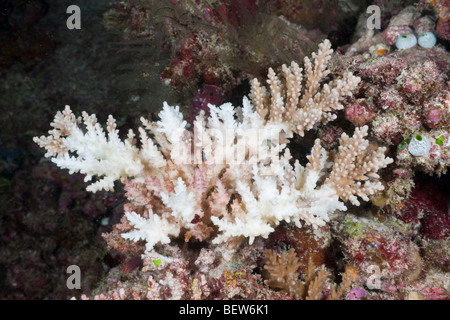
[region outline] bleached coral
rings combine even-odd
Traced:
[[[229,103],[218,106],[209,105],[210,115],[199,113],[190,131],[178,107],[172,107],[165,103],[156,123],[141,118],[144,127],[138,128],[141,148],[136,145],[135,133],[130,129],[127,140],[120,141],[113,116],[108,117],[107,136],[94,116],[83,113],[84,130],[80,126],[82,121],[73,114],[68,106],[56,115],[50,135],[33,139],[42,147],[46,148],[47,154],[59,167],[86,174],[87,182],[96,176],[100,179],[87,187],[88,191],[112,190],[116,179],[125,182],[129,203],[125,215],[133,229],[121,234],[123,238],[134,241],[145,240],[148,252],[158,243],[166,244],[172,239],[184,235],[185,242],[192,238],[202,241],[214,235],[213,243],[249,238],[251,244],[257,236],[267,237],[281,221],[293,222],[300,227],[302,222],[317,227],[326,224],[330,212],[347,209],[341,199],[358,205],[357,195],[367,201],[367,196],[382,189],[376,171],[390,163],[391,159],[384,157],[384,148],[369,148],[369,142],[364,139],[368,127],[357,129],[353,138],[342,135],[339,152],[335,159],[330,158],[317,140],[308,159],[310,163],[304,168],[297,160],[291,165],[291,154],[286,144],[294,129],[300,133],[311,128],[317,120],[328,121],[334,117],[329,111],[341,108],[339,98],[350,93],[358,79],[350,74],[323,87],[319,93],[319,81],[328,74],[325,66],[330,54],[329,42],[324,42],[315,56],[314,69],[310,60],[305,60],[307,75],[305,91],[299,107],[296,102],[300,97],[301,70],[293,64],[291,72],[284,67],[288,81],[286,88],[288,98],[286,106],[280,94],[283,90],[276,77],[270,74],[273,106],[264,112],[265,105],[256,100],[255,106],[244,96],[242,108],[235,108]],[[254,102],[258,88],[253,86]],[[285,109],[289,114],[286,118]]]
[[[275,170],[275,175],[260,176],[257,166],[254,167],[252,179],[246,182],[238,181],[235,192],[240,195],[241,201],[234,200],[231,206],[231,211],[220,218],[215,216],[211,218],[222,233],[213,242],[218,243],[236,237],[244,236],[249,238],[251,244],[256,236],[267,237],[281,221],[292,222],[301,228],[301,220],[314,226],[323,226],[328,220],[328,213],[333,211],[346,209],[334,190],[326,185],[315,188],[320,175],[320,170],[324,169],[325,163],[314,172],[315,168],[303,168],[296,160],[294,169],[289,163],[289,151],[282,160],[283,164]]]
[[[52,157],[53,162],[62,168],[69,169],[70,173],[79,172],[86,175],[84,181],[90,181],[94,175],[103,178],[88,186],[87,190],[94,192],[102,189],[112,191],[116,180],[122,180],[128,177],[137,177],[145,175],[145,169],[151,162],[153,166],[158,166],[158,161],[163,162],[163,160],[153,144],[149,143],[140,150],[135,146],[134,133],[130,131],[125,141],[120,140],[114,117],[110,116],[107,122],[107,136],[94,115],[89,115],[85,112],[82,114],[85,132],[79,127],[82,118],[76,118],[68,105],[63,111],[57,113],[51,125],[54,129],[50,131],[48,137],[43,136],[39,138],[35,137],[34,141],[47,150],[46,157]]]

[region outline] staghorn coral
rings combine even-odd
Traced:
[[[195,0],[175,1],[153,0],[126,0],[116,2],[116,7],[105,14],[105,24],[111,29],[123,32],[125,42],[141,46],[144,52],[148,47],[171,52],[169,59],[162,64],[163,69],[160,73],[161,80],[171,88],[186,94],[188,91],[195,92],[206,85],[214,85],[226,96],[230,95],[233,89],[242,84],[250,75],[261,76],[269,66],[280,65],[305,56],[311,53],[313,48],[324,35],[317,29],[309,31],[301,25],[290,22],[285,17],[275,14],[270,1],[242,0]],[[146,64],[138,62],[135,67],[139,72]]]
[[[308,262],[308,267],[303,281],[299,281],[299,275],[297,271],[300,265],[299,261],[294,248],[292,248],[287,252],[283,252],[279,257],[274,251],[266,250],[265,252],[267,263],[264,267],[269,273],[269,279],[265,281],[265,284],[280,290],[292,296],[296,299],[303,300],[318,300],[322,299],[325,285],[330,276],[323,265],[318,272],[315,271],[316,267],[310,258]],[[338,286],[334,284],[330,285],[329,292],[325,299],[332,300],[337,300],[342,299],[351,286],[353,277],[351,273],[346,271],[342,278],[342,283]]]
[[[382,183],[375,179],[380,178],[376,171],[394,161],[389,158],[385,158],[384,154],[386,147],[377,148],[373,145],[371,146],[368,140],[363,138],[367,135],[368,127],[356,128],[353,138],[343,133],[340,139],[339,151],[334,161],[333,170],[325,182],[325,184],[332,184],[341,199],[348,201],[355,205],[360,205],[357,196],[360,196],[364,201],[369,201],[367,195],[372,195],[383,188]],[[362,186],[361,181],[366,181]],[[354,159],[350,163],[348,159]]]
[[[290,66],[283,65],[282,69],[284,80],[284,87],[273,69],[269,68],[268,78],[267,82],[270,86],[270,96],[265,88],[260,85],[259,81],[255,78],[251,81],[252,90],[250,96],[257,111],[262,118],[275,122],[289,122],[288,134],[292,135],[292,131],[304,136],[305,131],[312,129],[318,122],[326,123],[337,118],[331,111],[344,109],[340,102],[345,96],[349,96],[354,88],[359,84],[360,79],[349,72],[345,73],[342,78],[323,85],[320,89],[320,81],[327,77],[331,72],[326,68],[332,54],[331,43],[326,39],[319,47],[318,52],[312,55],[314,62],[305,56],[304,63],[306,84],[302,86],[303,78],[302,70],[297,63],[292,62]]]
[[[291,154],[285,143],[292,134],[292,122],[303,131],[310,129],[315,117],[329,120],[334,118],[324,112],[342,107],[339,102],[341,95],[348,95],[357,78],[348,73],[344,78],[325,85],[319,93],[319,80],[328,73],[325,66],[330,54],[329,42],[325,41],[315,56],[314,68],[306,59],[307,78],[303,98],[313,117],[302,116],[302,111],[295,110],[301,80],[292,81],[293,73],[288,73],[288,96],[287,107],[282,107],[280,97],[281,87],[269,72],[269,77],[272,88],[273,105],[269,107],[272,119],[265,120],[264,105],[256,102],[256,111],[245,96],[242,108],[234,108],[229,102],[219,107],[211,105],[209,118],[202,111],[196,118],[190,131],[178,107],[171,107],[166,102],[159,115],[160,121],[152,122],[142,118],[143,127],[139,128],[140,140],[139,146],[131,129],[125,140],[121,140],[113,116],[108,117],[106,134],[94,115],[83,112],[82,118],[77,118],[68,107],[62,112],[58,112],[47,137],[34,138],[35,142],[47,150],[47,156],[60,167],[85,174],[88,182],[96,175],[97,180],[87,187],[87,191],[113,190],[115,180],[125,181],[130,205],[126,206],[125,215],[130,227],[126,233],[121,233],[123,239],[135,241],[145,240],[147,252],[159,243],[166,244],[182,235],[188,242],[191,238],[200,241],[211,238],[214,244],[230,241],[238,243],[244,238],[249,238],[250,245],[258,235],[266,238],[281,221],[294,222],[297,227],[301,227],[301,221],[314,227],[323,226],[329,219],[328,214],[337,210],[347,210],[341,199],[359,205],[358,196],[367,201],[369,196],[383,189],[376,172],[391,163],[392,159],[384,157],[385,148],[372,147],[365,138],[368,128],[357,128],[353,137],[342,134],[339,151],[332,159],[317,139],[305,168],[297,160],[291,165]],[[295,119],[280,117],[283,109],[290,110]],[[81,128],[82,119],[85,128]]]
[[[243,130],[240,126],[246,126],[253,121],[260,124],[264,121],[252,110],[250,103],[244,98],[243,122],[236,124],[233,118],[234,112],[230,104],[218,108],[211,106],[212,114],[207,123],[201,114],[193,125],[201,131],[204,144],[200,151],[207,163],[193,164],[191,156],[192,138],[197,139],[188,131],[182,129],[185,125],[177,109],[166,106],[160,114],[162,120],[158,124],[143,122],[155,135],[161,152],[141,127],[142,148],[138,149],[133,142],[131,131],[125,141],[119,141],[112,117],[108,121],[108,140],[99,125],[93,122],[94,117],[83,114],[88,131],[84,136],[69,108],[58,114],[53,124],[56,128],[49,137],[35,138],[37,142],[46,147],[49,155],[57,155],[51,160],[61,167],[87,174],[86,181],[94,174],[105,175],[100,180],[88,186],[87,190],[111,189],[115,179],[125,179],[132,176],[134,185],[128,186],[128,196],[136,209],[143,206],[142,217],[132,210],[124,213],[136,230],[123,234],[125,239],[146,240],[149,251],[157,242],[168,243],[171,237],[178,237],[182,229],[188,230],[187,239],[189,234],[200,240],[207,238],[210,232],[209,219],[223,232],[213,241],[217,243],[241,236],[249,237],[251,243],[256,236],[267,237],[280,221],[293,221],[301,227],[300,219],[314,226],[322,226],[328,219],[328,213],[337,209],[346,210],[339,197],[358,205],[357,196],[365,198],[383,188],[379,182],[368,180],[378,177],[376,171],[390,163],[392,159],[383,157],[384,147],[371,151],[365,137],[368,128],[356,129],[354,137],[341,136],[341,146],[334,163],[327,161],[326,153],[317,139],[308,163],[304,168],[296,161],[294,169],[289,162],[291,156],[287,148],[281,158],[268,159],[267,142],[274,143],[278,138],[272,141],[265,136],[258,149],[254,145],[246,146],[244,162],[227,163],[213,161],[223,154],[234,154],[239,146],[234,140],[224,147],[219,139],[225,137],[227,126],[231,125],[243,133],[255,134],[254,130]],[[333,165],[331,173],[323,185],[317,186],[318,180],[325,174],[324,170]],[[276,155],[285,148],[284,143],[273,146]],[[282,129],[268,126],[280,134]],[[69,151],[78,153],[78,158],[70,155]],[[232,200],[232,194],[239,194],[239,198]],[[70,134],[63,139],[61,133]],[[228,211],[226,204],[232,205]],[[347,184],[354,181],[352,187]]]

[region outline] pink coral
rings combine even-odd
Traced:
[[[347,105],[345,109],[345,114],[346,118],[350,121],[356,126],[362,126],[371,123],[378,113],[375,106],[373,102],[369,104],[370,99],[359,99]]]
[[[383,35],[384,43],[390,46],[391,46],[395,45],[396,39],[397,39],[399,35],[408,34],[414,33],[412,28],[406,25],[398,25],[389,27],[384,31]]]

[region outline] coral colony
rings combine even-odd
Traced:
[[[258,236],[266,238],[281,221],[294,222],[299,229],[303,222],[314,227],[323,226],[329,219],[328,214],[337,210],[346,210],[345,200],[359,206],[358,196],[368,202],[370,196],[383,188],[376,171],[387,166],[393,160],[384,156],[385,148],[369,148],[370,144],[365,138],[369,127],[356,128],[353,136],[342,135],[338,152],[332,161],[317,139],[309,157],[309,162],[305,168],[297,161],[291,166],[291,155],[285,141],[296,133],[302,136],[318,122],[326,123],[336,117],[331,111],[344,108],[340,102],[360,82],[359,78],[348,72],[343,77],[320,86],[320,81],[330,73],[326,68],[332,52],[330,42],[326,40],[319,47],[318,53],[313,55],[314,63],[305,58],[306,86],[302,88],[302,70],[296,62],[287,67],[283,64],[284,86],[271,68],[269,74],[270,93],[265,90],[256,79],[252,83],[252,103],[244,96],[242,108],[234,108],[229,102],[217,107],[209,104],[210,116],[206,118],[202,111],[193,122],[194,131],[189,131],[178,108],[165,104],[159,115],[160,121],[152,122],[142,118],[143,127],[138,128],[141,147],[138,147],[134,132],[130,130],[125,141],[120,140],[114,117],[109,116],[106,126],[106,134],[94,115],[82,114],[82,118],[77,118],[68,106],[56,115],[49,137],[34,138],[36,142],[47,150],[46,156],[60,167],[85,174],[88,182],[96,175],[99,179],[87,187],[88,191],[113,190],[116,179],[125,182],[131,204],[125,216],[134,229],[122,234],[122,238],[134,241],[145,240],[147,251],[151,251],[156,244],[169,244],[172,238],[183,236],[187,240],[192,237],[200,241],[212,238],[212,243],[238,242],[247,237],[250,246]],[[214,225],[219,230],[218,235],[212,236]],[[82,122],[86,130],[79,128]],[[323,183],[317,183],[325,176]]]
[[[450,113],[449,54],[436,37],[448,39],[448,1],[421,1],[419,7],[400,7],[392,17],[383,17],[383,31],[364,30],[353,43],[334,52],[328,39],[321,41],[317,50],[300,61],[269,68],[266,77],[248,77],[250,89],[241,99],[241,106],[218,102],[231,91],[223,84],[209,84],[199,91],[188,118],[179,107],[165,103],[155,119],[141,118],[141,127],[120,133],[115,118],[110,115],[103,127],[95,115],[84,112],[78,117],[68,105],[54,117],[48,136],[35,137],[33,141],[46,150],[45,156],[60,168],[84,175],[88,192],[113,191],[123,184],[127,200],[121,220],[110,232],[102,234],[110,249],[126,257],[121,268],[113,268],[95,291],[81,295],[82,299],[345,299],[448,299],[449,236],[448,193],[426,179],[434,174],[445,176],[449,162],[450,135],[449,128]],[[190,61],[197,61],[194,55],[208,48],[192,50],[193,41],[184,42]],[[440,18],[438,24],[420,9],[436,10]],[[208,10],[210,19],[218,26],[220,21]],[[166,70],[161,77],[168,77],[174,72]],[[416,172],[421,172],[422,180],[414,179]],[[179,54],[177,64],[186,63]],[[381,6],[390,6],[383,1],[376,1]],[[340,259],[332,255],[339,250]]]

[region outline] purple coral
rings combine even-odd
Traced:
[[[366,297],[366,293],[364,289],[360,287],[358,287],[350,290],[346,297],[346,300],[361,300],[365,298]]]

